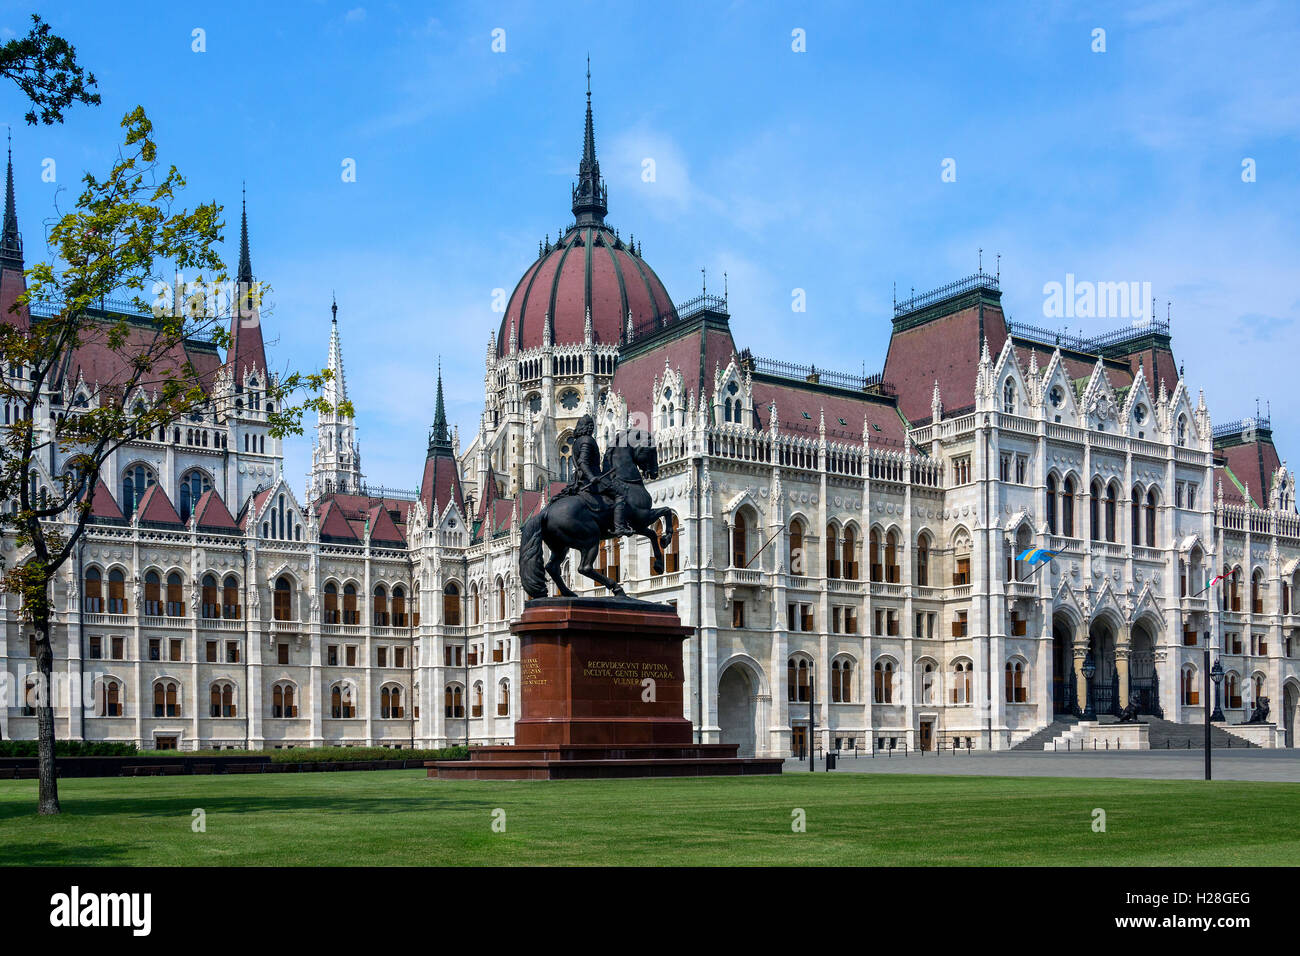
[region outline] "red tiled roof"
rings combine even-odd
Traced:
[[[367,516],[369,520],[371,542],[377,544],[387,544],[404,545],[406,541],[405,535],[396,525],[390,515],[388,508],[381,503],[377,503],[368,509]]]
[[[870,444],[888,445],[901,448],[907,443],[905,429],[892,402],[871,399],[837,391],[823,390],[811,385],[804,387],[798,382],[756,376],[753,383],[754,399],[761,429],[770,426],[770,405],[775,401],[780,430],[784,432],[795,432],[818,437],[821,417],[824,409],[828,441],[861,443],[864,416],[873,427],[869,433]]]
[[[430,522],[435,522],[442,514],[450,501],[454,500],[461,513],[464,514],[464,501],[460,478],[455,460],[447,455],[436,455],[426,460],[421,486],[421,499],[429,516]]]
[[[963,408],[974,404],[975,381],[981,354],[979,306],[969,307],[892,334],[886,359],[884,379],[897,390],[899,407],[908,421],[913,423],[930,418],[934,383],[938,381],[943,402],[949,408]],[[1001,308],[986,304],[983,308],[983,324],[990,354],[996,358],[1008,336]]]
[[[124,520],[124,515],[103,479],[98,478],[91,494],[92,507],[91,512],[92,517],[117,520]]]
[[[342,509],[335,500],[327,498],[319,506],[319,534],[324,539],[347,542],[356,542],[360,540],[345,517]]]
[[[1267,505],[1272,475],[1281,465],[1277,451],[1271,440],[1257,441],[1217,449],[1238,482],[1248,484],[1252,501],[1258,505]],[[1231,480],[1224,480],[1225,497],[1236,489]]]
[[[238,532],[240,528],[231,515],[223,500],[214,489],[208,489],[200,498],[194,510],[198,525],[200,529],[227,532]]]
[[[180,526],[185,526],[160,484],[154,484],[147,489],[139,504],[139,520],[143,522]]]

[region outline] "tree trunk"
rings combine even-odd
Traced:
[[[55,762],[55,735],[53,685],[53,655],[48,620],[35,622],[37,642],[37,664],[39,679],[36,709],[38,728],[38,762],[39,792],[38,813],[42,815],[55,815],[61,812],[58,796]]]

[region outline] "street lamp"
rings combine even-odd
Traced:
[[[1093,679],[1097,670],[1095,661],[1091,650],[1089,650],[1082,665],[1082,672],[1085,679],[1085,707],[1083,719],[1092,720],[1096,718],[1093,696]]]
[[[1221,663],[1221,659],[1216,659],[1210,673],[1214,686],[1214,709],[1209,720],[1213,722],[1225,722],[1225,717],[1221,707],[1220,686],[1224,676],[1224,672]]]

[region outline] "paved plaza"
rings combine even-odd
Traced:
[[[989,776],[1035,776],[1167,779],[1201,779],[1204,773],[1204,752],[1200,750],[1056,754],[1031,752],[1005,752],[935,755],[914,753],[907,755],[842,757],[837,762],[836,773],[896,773]],[[1212,771],[1215,779],[1261,781],[1300,782],[1300,751],[1292,749],[1265,750],[1259,749],[1241,750],[1214,749]],[[809,772],[806,761],[787,759],[784,764],[784,773]],[[824,761],[817,759],[818,773],[823,771]]]

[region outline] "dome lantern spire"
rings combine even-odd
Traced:
[[[607,208],[607,188],[601,177],[595,150],[590,83],[590,59],[588,55],[587,78],[587,97],[583,152],[578,171],[578,182],[572,187],[572,209],[578,226],[598,225],[603,224]]]

